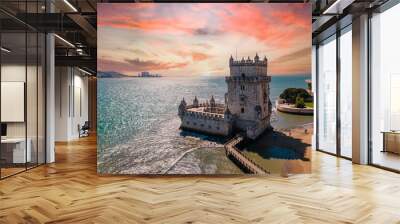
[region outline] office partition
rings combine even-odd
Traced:
[[[0,64],[0,83],[1,100],[0,109],[1,113],[0,118],[1,123],[5,130],[2,134],[0,149],[0,178],[2,179],[15,174],[45,163],[45,71],[45,61],[46,57],[45,50],[45,34],[14,18],[10,15],[2,11],[0,16],[14,22],[14,26],[8,26],[3,23],[0,24],[0,45],[1,49]],[[17,7],[16,9],[21,17],[27,13],[39,13],[43,11],[41,7],[44,1],[19,1],[18,5],[8,2],[1,2],[0,6],[9,7]]]

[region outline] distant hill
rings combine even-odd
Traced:
[[[118,78],[133,77],[131,76],[125,75],[117,72],[111,71],[98,71],[97,73],[97,77],[100,78]]]

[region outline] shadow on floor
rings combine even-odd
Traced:
[[[306,151],[310,144],[304,143],[301,138],[292,137],[289,131],[285,132],[277,131],[268,131],[263,134],[257,139],[253,141],[244,141],[240,144],[238,146],[240,149],[256,153],[261,157],[265,159],[270,159],[272,158],[277,159],[281,159],[292,160],[299,159],[305,161],[309,161],[309,158],[306,158]]]

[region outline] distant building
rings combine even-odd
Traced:
[[[161,75],[157,74],[152,74],[146,71],[142,71],[144,72],[140,72],[137,76],[138,77],[162,77]]]
[[[308,93],[312,96],[313,95],[312,88],[312,81],[309,79],[305,80],[305,81],[307,84],[307,89],[306,89]]]
[[[269,96],[269,84],[271,80],[267,73],[267,66],[268,62],[266,57],[261,61],[257,53],[253,60],[249,58],[235,61],[231,56],[229,61],[230,71],[230,75],[225,79],[228,86],[228,91],[225,95],[225,104],[220,104],[216,103],[213,95],[209,101],[200,104],[196,96],[191,105],[187,105],[185,99],[182,100],[179,109],[179,115],[181,119],[181,128],[212,134],[227,136],[236,133],[242,133],[247,137],[251,139],[255,139],[267,129],[271,128],[270,124],[271,108],[272,107]]]

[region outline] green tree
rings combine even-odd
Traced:
[[[288,88],[284,90],[284,91],[280,96],[281,99],[285,99],[287,103],[291,103],[292,104],[296,103],[297,96],[303,98],[303,102],[305,99],[309,99],[311,96],[305,89],[299,88]]]
[[[299,96],[296,97],[295,107],[298,108],[305,108],[305,105],[304,98],[303,98]]]

